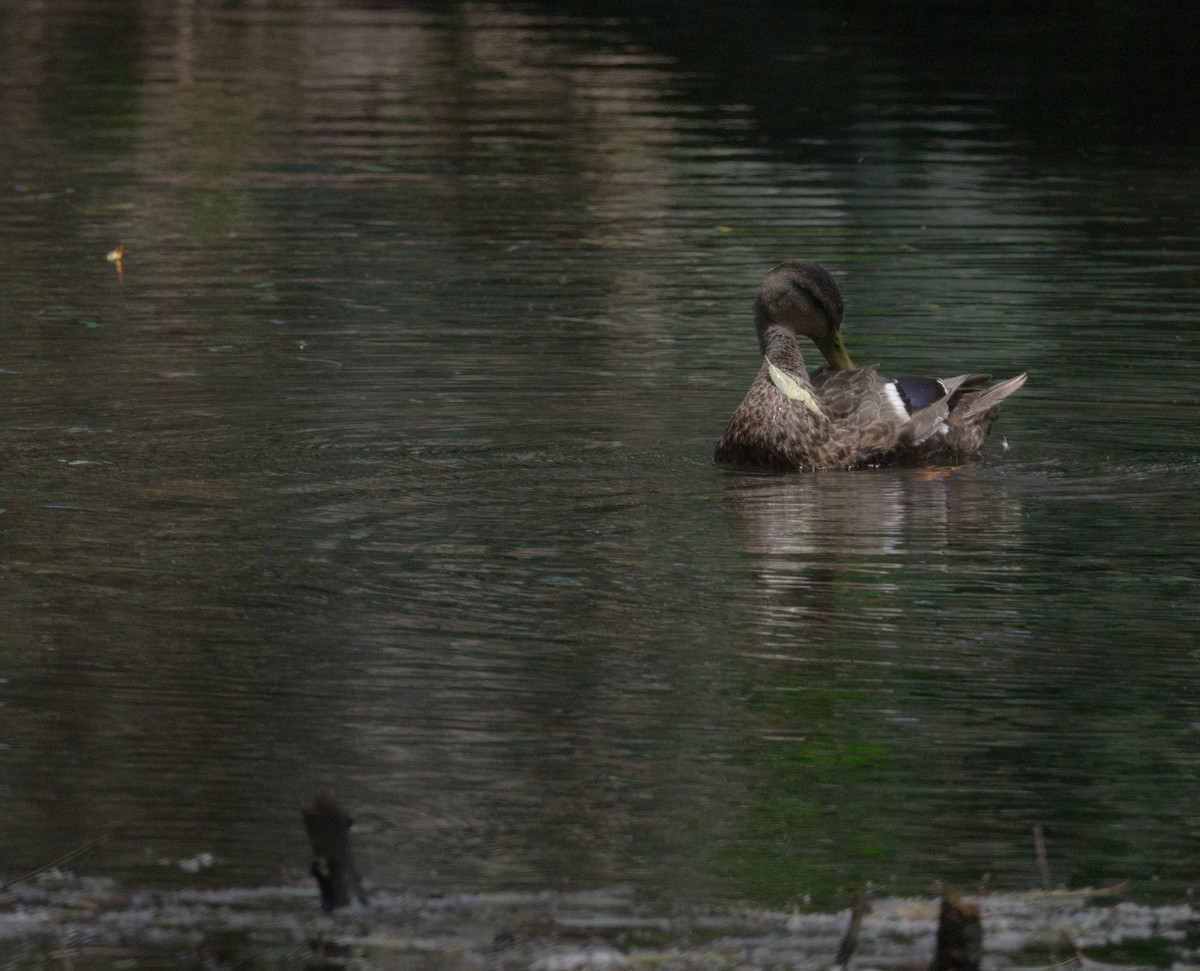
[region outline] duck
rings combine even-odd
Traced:
[[[937,465],[964,460],[980,453],[998,417],[1000,404],[1027,382],[1026,372],[992,384],[990,374],[968,373],[952,377],[882,376],[876,366],[855,366],[845,346],[841,328],[844,309],[841,289],[826,268],[808,260],[790,259],[779,263],[760,280],[754,300],[754,318],[763,364],[716,445],[714,457],[718,463],[791,471],[845,470],[894,465]],[[813,340],[825,359],[826,365],[809,374],[798,344],[799,336]]]

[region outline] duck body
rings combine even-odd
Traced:
[[[805,261],[788,260],[771,270],[760,283],[755,301],[755,321],[764,363],[717,444],[714,457],[718,462],[790,471],[926,464],[976,455],[982,448],[996,420],[1000,403],[1025,383],[1025,373],[990,386],[988,374],[964,374],[952,378],[884,377],[873,367],[854,367],[841,339],[842,299],[836,283],[822,267]],[[830,365],[809,375],[797,343],[797,334],[812,338]]]

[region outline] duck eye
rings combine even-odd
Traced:
[[[808,299],[819,312],[828,320],[833,320],[833,316],[828,306],[820,293],[806,286],[805,283],[799,280],[792,280],[792,287]]]

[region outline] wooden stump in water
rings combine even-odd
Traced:
[[[963,900],[958,893],[948,888],[943,892],[936,942],[936,950],[930,971],[979,971],[982,952],[982,929],[978,905]]]
[[[356,899],[363,904],[367,904],[367,898],[362,888],[359,874],[354,864],[349,839],[349,832],[354,820],[328,795],[323,793],[302,807],[305,824],[313,855],[312,872],[317,881],[321,896],[322,910],[329,911],[350,905]]]
[[[833,965],[834,969],[846,969],[849,965],[850,961],[857,946],[859,931],[863,917],[871,911],[871,903],[868,889],[864,886],[857,892],[852,905],[848,926],[839,946]]]

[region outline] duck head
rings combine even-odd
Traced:
[[[797,336],[806,336],[814,341],[831,368],[838,370],[848,370],[854,366],[845,348],[841,331],[843,301],[840,289],[831,275],[816,263],[800,260],[787,260],[776,266],[763,277],[756,292],[754,307],[757,336],[764,356],[770,357],[772,350],[782,342],[792,347]]]

